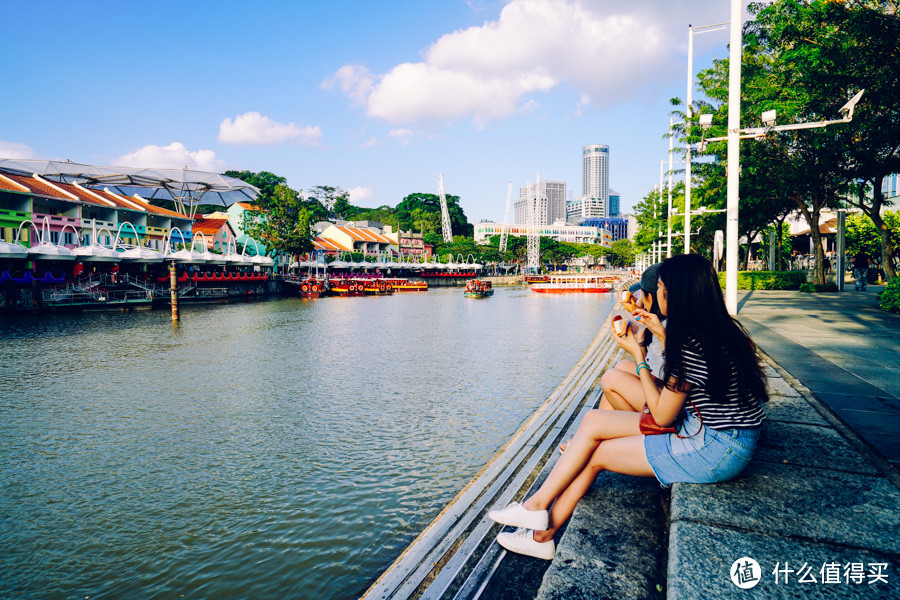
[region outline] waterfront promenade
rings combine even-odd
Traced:
[[[764,436],[753,463],[737,480],[715,485],[674,484],[670,497],[652,482],[605,473],[577,509],[536,595],[539,600],[585,598],[900,598],[900,486],[896,433],[900,420],[897,369],[900,359],[900,317],[881,312],[876,305],[876,287],[865,293],[806,294],[787,291],[740,292],[739,318],[768,357],[767,371],[771,393]],[[747,556],[758,562],[756,586],[741,590],[731,579],[733,564]],[[738,576],[752,572],[739,569]]]

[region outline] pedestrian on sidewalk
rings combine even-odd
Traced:
[[[867,254],[864,250],[860,250],[855,256],[852,264],[855,280],[855,291],[865,291],[866,289],[870,260]]]
[[[645,359],[645,350],[629,329],[625,337],[614,336],[616,343],[634,357],[645,401],[644,411],[591,410],[583,419],[567,448],[537,492],[520,504],[515,502],[503,509],[491,511],[488,516],[496,522],[520,528],[514,532],[500,532],[496,541],[507,550],[549,560],[555,555],[554,535],[570,517],[578,501],[588,491],[598,474],[605,470],[637,476],[655,477],[665,486],[676,482],[711,483],[728,480],[738,475],[748,464],[755,449],[764,415],[760,403],[767,399],[766,385],[756,348],[738,322],[729,315],[715,271],[707,259],[697,254],[677,255],[662,262],[658,272],[658,302],[667,324],[663,330],[658,316],[646,311],[636,311],[654,334],[665,338],[664,387],[657,388]],[[673,433],[660,433],[660,426],[674,425]]]

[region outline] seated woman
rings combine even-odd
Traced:
[[[708,483],[724,481],[737,476],[748,464],[755,449],[764,416],[760,404],[767,399],[765,381],[755,346],[738,322],[728,314],[717,277],[709,260],[693,253],[665,259],[659,267],[658,299],[661,313],[666,316],[664,386],[658,389],[643,358],[645,350],[630,331],[615,342],[634,357],[644,402],[658,425],[675,424],[676,433],[642,435],[639,412],[595,409],[585,416],[567,449],[539,489],[521,504],[514,502],[503,509],[491,511],[488,516],[496,522],[521,528],[514,532],[500,532],[496,541],[507,550],[549,560],[555,555],[554,535],[571,515],[578,500],[586,493],[599,473],[604,470],[645,477],[655,476],[664,486],[677,482]],[[659,317],[647,312],[647,325],[655,335],[662,335]]]
[[[640,379],[635,373],[636,363],[630,360],[624,360],[619,362],[601,377],[601,386],[604,392],[599,408],[639,412],[644,403]],[[637,310],[632,312],[638,320],[646,319],[645,313],[651,313],[657,316],[660,321],[665,318],[660,312],[657,299],[658,291],[657,283],[659,262],[647,268],[642,274],[638,293]],[[653,335],[650,329],[643,331],[646,335],[642,345],[647,346],[646,361],[650,366],[657,387],[662,387],[661,373],[664,338],[664,328],[661,336]]]

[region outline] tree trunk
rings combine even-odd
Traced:
[[[774,270],[779,271],[786,270],[786,265],[784,264],[783,247],[783,226],[786,216],[781,219],[776,221],[776,238],[775,261]]]
[[[872,179],[873,187],[873,202],[870,210],[866,211],[881,236],[882,246],[882,266],[887,280],[893,279],[896,275],[892,259],[894,249],[891,237],[891,232],[889,227],[885,222],[881,215],[881,208],[883,205],[883,195],[881,189],[883,177],[879,176]]]
[[[810,233],[813,243],[815,256],[814,275],[814,279],[813,283],[816,285],[824,285],[825,281],[824,270],[823,266],[824,254],[818,223],[821,209],[826,203],[819,198],[813,198],[810,207],[801,196],[794,196],[794,200],[807,222],[810,228]]]

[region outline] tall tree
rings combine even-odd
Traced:
[[[310,252],[313,248],[310,224],[310,214],[305,202],[296,191],[284,185],[277,185],[269,196],[259,196],[256,203],[264,215],[257,223],[248,223],[247,234],[281,253],[295,257]]]
[[[777,108],[780,119],[818,120],[835,117],[842,104],[858,90],[867,90],[851,122],[825,130],[793,134],[792,156],[803,160],[806,167],[800,174],[818,179],[821,185],[807,192],[810,198],[803,216],[818,218],[817,205],[827,206],[837,195],[862,209],[876,224],[882,236],[882,256],[888,276],[896,274],[889,258],[893,252],[890,233],[881,216],[884,203],[880,187],[885,176],[900,170],[900,20],[895,2],[860,1],[850,2],[779,0],[770,4],[754,4],[749,8],[756,18],[747,27],[747,47],[770,60],[770,68],[753,82],[766,90],[768,108]],[[849,183],[858,180],[868,183],[869,193],[848,195]],[[817,251],[817,265],[822,263],[817,222],[810,225]],[[817,267],[816,282],[821,278]]]

